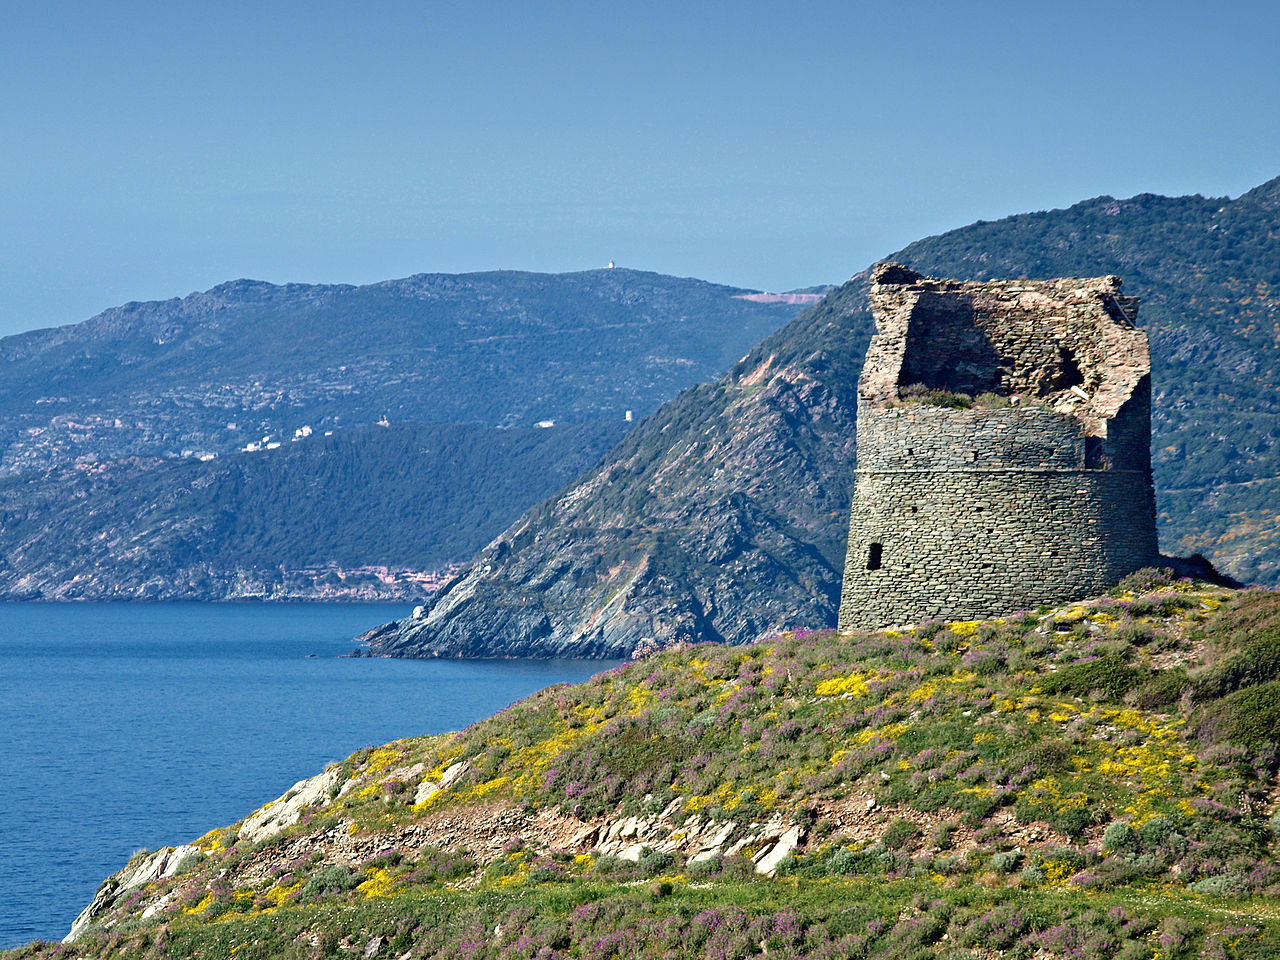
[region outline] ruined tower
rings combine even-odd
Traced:
[[[873,271],[871,301],[876,327],[858,385],[857,466],[839,623],[842,630],[908,624],[937,616],[970,620],[1104,592],[1128,573],[1158,560],[1150,454],[1150,362],[1146,334],[1133,326],[1138,300],[1120,295],[1120,278],[963,282],[926,278],[898,264],[885,263]]]

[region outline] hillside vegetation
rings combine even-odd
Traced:
[[[694,280],[616,268],[557,276],[517,272],[418,276],[359,287],[233,282],[177,300],[125,304],[79,324],[0,339],[0,596],[49,599],[418,598],[523,512],[586,470],[639,418],[682,388],[717,375],[759,339],[800,312],[796,304],[745,299],[750,292]],[[531,434],[533,425],[551,420],[555,430]]]
[[[187,847],[141,854],[107,883],[77,925],[75,944],[23,947],[14,957],[591,957],[1089,958],[1271,957],[1280,951],[1277,766],[1280,732],[1280,595],[1206,587],[1146,570],[1105,598],[993,621],[926,623],[908,631],[784,633],[743,646],[693,645],[667,651],[576,685],[550,688],[464,731],[364,749],[237,824],[211,833]]]

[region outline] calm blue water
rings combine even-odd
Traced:
[[[554,682],[581,680],[613,664],[596,661],[408,661],[338,658],[353,648],[352,636],[379,623],[408,614],[408,607],[387,605],[134,604],[0,604],[0,949],[39,938],[59,940],[106,876],[123,865],[133,851],[191,840],[216,826],[227,824],[364,745],[460,728]]]

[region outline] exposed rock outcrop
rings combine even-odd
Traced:
[[[63,942],[72,942],[99,918],[122,906],[132,893],[156,881],[173,877],[194,860],[201,859],[201,851],[195,845],[181,845],[176,847],[167,847],[135,857],[126,867],[106,879],[99,888],[93,899],[77,917]],[[150,913],[142,912],[144,920],[155,913]]]
[[[806,829],[786,816],[775,816],[764,822],[745,823],[733,820],[720,820],[694,813],[686,813],[684,797],[675,797],[660,813],[648,817],[632,816],[612,821],[587,834],[586,839],[595,839],[594,851],[637,862],[645,850],[683,854],[692,864],[749,851],[757,873],[773,877],[781,861],[803,842]]]
[[[332,797],[338,795],[340,780],[340,771],[335,766],[314,777],[298,782],[282,798],[270,802],[246,818],[238,832],[242,838],[252,841],[258,841],[274,835],[298,822],[306,809],[325,806]]]

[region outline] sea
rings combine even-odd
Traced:
[[[411,612],[408,606],[376,604],[137,603],[32,604],[0,604],[0,950],[37,939],[60,940],[104,878],[124,865],[134,851],[186,842],[234,821],[365,745],[463,728],[551,684],[585,679],[617,662],[565,660],[408,660],[346,658],[358,633]]]

